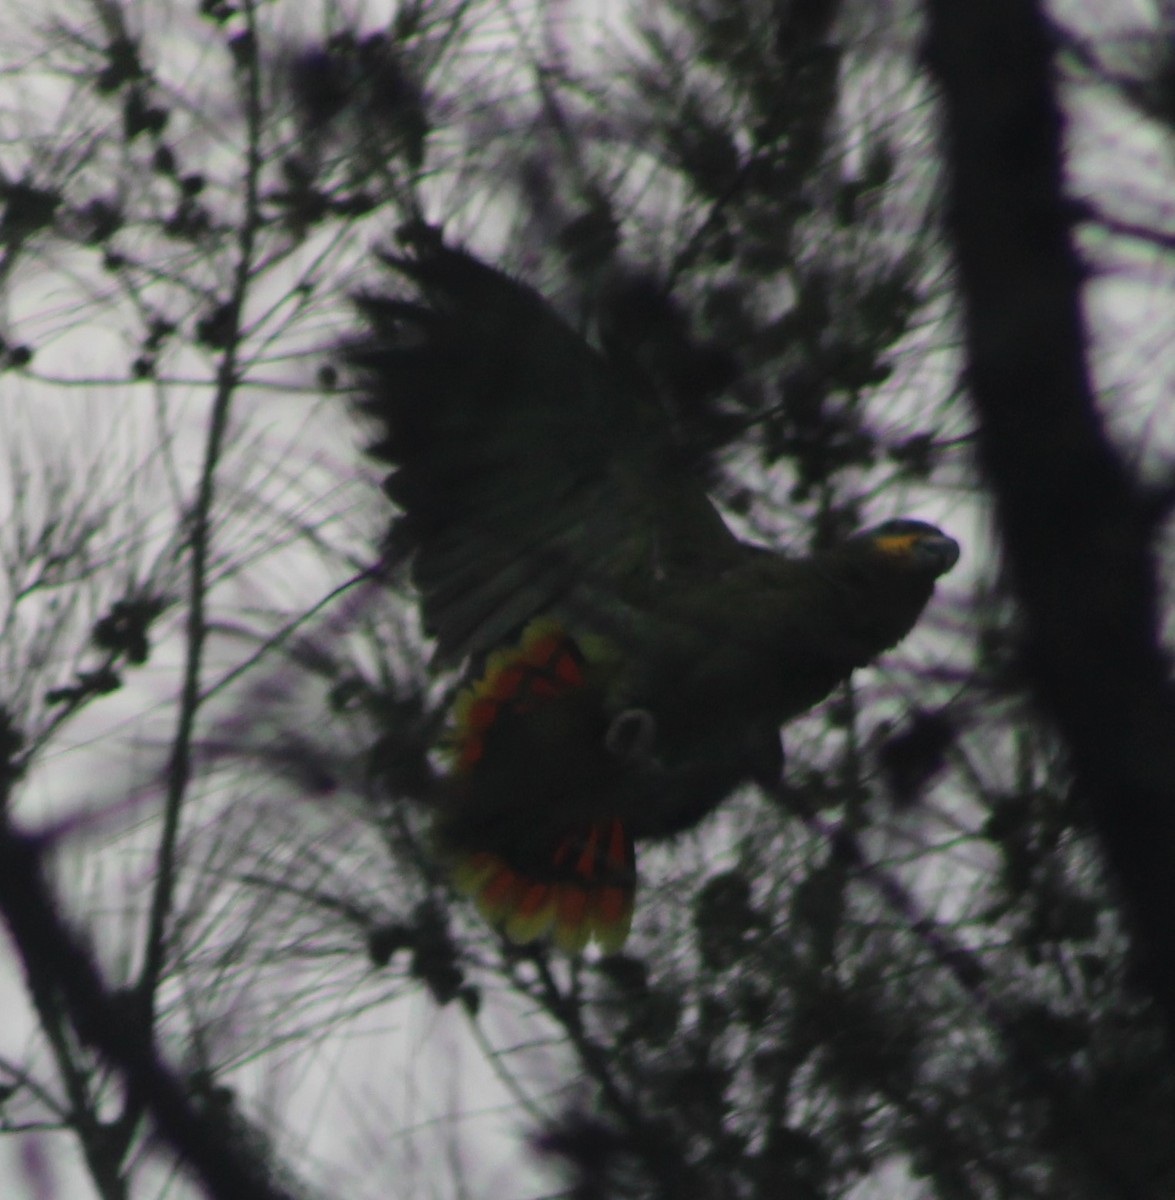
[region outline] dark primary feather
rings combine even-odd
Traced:
[[[394,465],[385,489],[402,511],[392,532],[392,552],[412,553],[428,631],[437,637],[440,660],[451,663],[492,648],[559,599],[612,611],[618,602],[643,596],[659,580],[685,570],[717,570],[737,559],[741,548],[705,495],[679,464],[662,415],[530,289],[457,250],[423,237],[408,256],[387,261],[414,285],[419,301],[367,297],[360,302],[371,333],[348,354],[361,375],[362,409],[376,419],[381,435],[371,452]]]

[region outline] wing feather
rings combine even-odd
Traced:
[[[369,333],[347,349],[360,389],[359,408],[376,423],[377,439],[370,452],[393,465],[384,488],[400,510],[389,541],[390,554],[411,558],[428,631],[438,638],[438,656],[444,663],[487,652],[555,603],[590,605],[614,613],[669,582],[678,569],[729,565],[743,551],[676,450],[666,415],[632,370],[607,360],[528,286],[441,242],[434,230],[411,235],[407,254],[386,260],[412,291],[410,296],[369,296],[359,299]]]

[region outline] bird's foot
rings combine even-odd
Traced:
[[[626,762],[645,764],[652,760],[656,736],[656,722],[652,713],[642,708],[631,708],[620,711],[612,720],[605,735],[605,747],[612,755]]]

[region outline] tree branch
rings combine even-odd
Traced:
[[[64,924],[44,875],[40,842],[17,832],[6,821],[0,827],[0,907],[34,993],[55,995],[79,1038],[94,1049],[123,1078],[131,1105],[152,1117],[160,1135],[203,1183],[211,1196],[221,1200],[249,1197],[253,1200],[288,1200],[288,1195],[272,1182],[265,1164],[248,1157],[225,1136],[223,1120],[192,1102],[182,1081],[157,1056],[149,1027],[128,1016],[127,1008],[108,988],[88,950]]]
[[[1144,973],[1175,1044],[1175,699],[1158,635],[1156,574],[1151,547],[1154,522],[1140,488],[1107,437],[1087,372],[1081,289],[1083,271],[1071,237],[1073,214],[1063,191],[1062,120],[1054,91],[1051,36],[1040,6],[1032,0],[930,0],[928,58],[944,93],[949,216],[965,309],[969,381],[980,424],[977,453],[993,493],[1012,580],[1025,616],[1025,662],[1038,699],[1060,730],[1133,924]]]
[[[243,183],[244,198],[232,291],[225,306],[231,324],[220,359],[197,493],[190,517],[189,551],[190,559],[186,653],[178,716],[169,765],[155,888],[153,892],[139,986],[146,1022],[153,1022],[155,993],[164,964],[167,932],[175,885],[176,855],[182,810],[192,772],[191,753],[197,713],[201,704],[201,682],[206,631],[207,570],[217,469],[221,461],[232,402],[238,382],[243,310],[254,267],[255,241],[260,222],[259,179],[262,163],[261,141],[262,111],[253,4],[243,5],[253,49],[242,71],[248,141]]]

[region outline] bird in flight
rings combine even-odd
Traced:
[[[696,824],[742,783],[778,784],[783,766],[780,729],[907,635],[960,551],[954,539],[921,520],[893,519],[807,556],[793,556],[741,540],[727,526],[683,455],[656,389],[634,366],[594,347],[532,289],[444,240],[435,229],[418,227],[388,264],[401,279],[396,293],[359,298],[366,329],[347,349],[361,411],[377,431],[370,453],[391,467],[383,488],[396,507],[387,554],[409,562],[439,667],[465,665],[466,681],[451,707],[445,739],[447,769],[436,799],[436,841],[457,885],[515,943],[548,939],[572,954],[592,942],[614,953],[629,935],[636,889],[635,841],[672,835]]]

